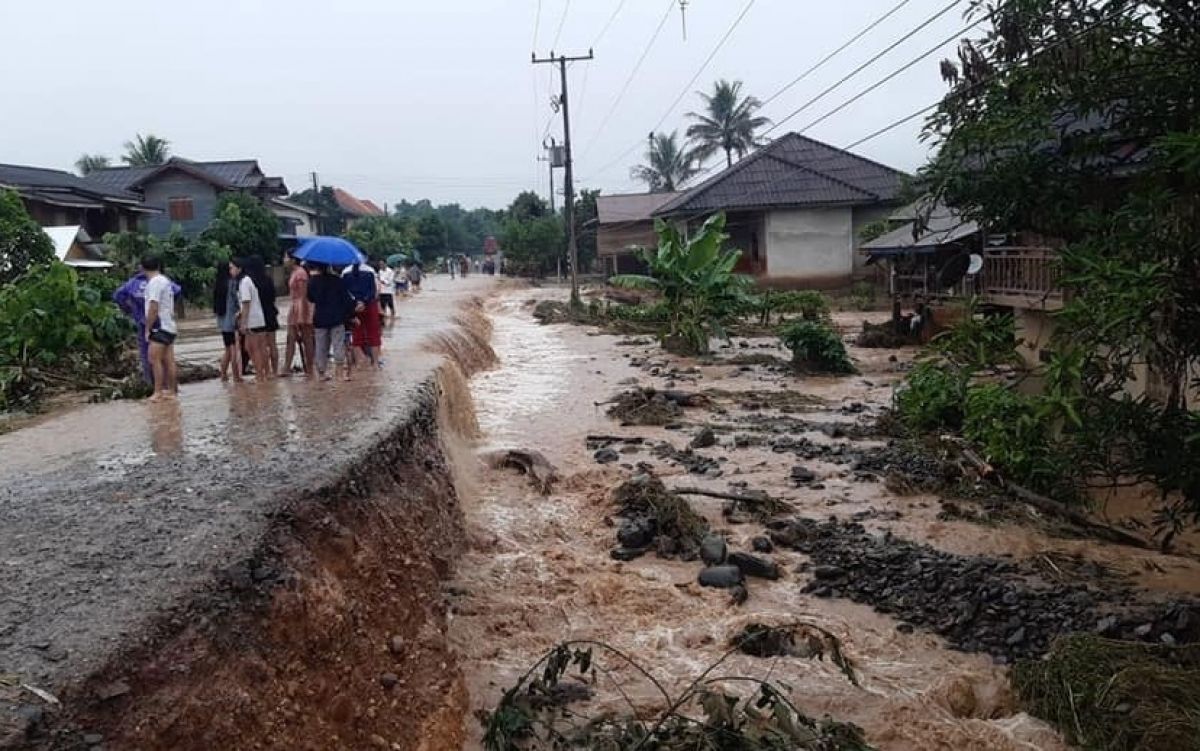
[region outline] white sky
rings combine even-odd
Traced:
[[[646,135],[665,115],[663,129],[686,128],[684,113],[700,106],[691,91],[671,113],[669,107],[749,0],[689,0],[685,42],[677,0],[468,0],[41,0],[0,0],[0,162],[70,169],[81,152],[117,155],[136,131],[169,138],[174,154],[195,159],[258,158],[265,172],[284,176],[293,191],[307,186],[309,171],[376,203],[421,199],[502,208],[523,188],[546,192],[546,165],[536,161],[543,132],[561,138],[561,118],[552,116],[548,97],[559,85],[549,66],[531,66],[531,49],[579,54],[594,44],[596,59],[569,69],[577,185],[616,193],[643,189],[627,175],[642,157]],[[741,80],[745,91],[765,99],[894,5],[899,0],[758,0],[691,89],[708,88],[717,77]],[[841,147],[936,100],[944,90],[937,63],[953,50],[953,43],[805,134]],[[946,5],[949,0],[911,0],[893,17],[765,108],[762,114],[780,119]],[[786,124],[775,134],[803,127],[962,28],[966,1]],[[896,168],[911,170],[924,160],[919,118],[855,149]],[[623,98],[615,100],[671,2],[676,6]],[[619,5],[620,11],[602,39],[596,39]]]

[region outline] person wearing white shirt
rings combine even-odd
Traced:
[[[161,261],[157,257],[147,256],[141,260],[141,267],[148,281],[144,292],[145,304],[145,324],[148,342],[148,354],[153,373],[154,391],[151,401],[174,398],[177,390],[177,368],[174,356],[174,343],[178,332],[174,315],[174,294],[172,281],[162,273]]]
[[[376,261],[376,267],[377,271],[376,275],[378,295],[381,313],[387,313],[391,320],[395,318],[394,294],[396,273],[382,261]]]
[[[230,264],[230,275],[236,280],[239,309],[237,316],[238,329],[242,334],[254,369],[256,382],[260,383],[266,380],[269,370],[266,347],[267,326],[261,300],[257,287],[247,272],[248,260],[236,257]]]

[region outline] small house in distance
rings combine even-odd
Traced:
[[[865,257],[858,252],[862,227],[885,218],[902,204],[899,197],[906,174],[855,154],[791,132],[655,209],[652,216],[692,224],[716,212],[725,211],[731,245],[744,251],[737,270],[754,276],[763,284],[782,287],[835,288],[866,274]]]
[[[116,187],[96,184],[66,171],[19,165],[0,164],[0,189],[10,189],[15,191],[29,214],[41,227],[82,227],[91,238],[101,238],[106,234],[137,229],[143,217],[158,214],[158,209],[144,205],[141,195]]]
[[[96,170],[88,174],[84,181],[103,188],[141,195],[146,205],[160,209],[162,213],[154,215],[145,222],[143,229],[151,234],[165,235],[176,225],[187,235],[196,235],[205,230],[214,218],[220,194],[232,191],[244,192],[255,196],[270,206],[270,199],[286,196],[288,192],[282,178],[265,176],[255,159],[200,162],[174,157],[161,165],[142,167],[119,167]]]
[[[605,272],[613,274],[634,273],[642,268],[636,256],[636,250],[641,247],[657,247],[657,236],[654,230],[654,212],[681,194],[675,192],[654,193],[601,195],[596,197],[597,215],[597,254]]]

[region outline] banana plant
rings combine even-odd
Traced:
[[[743,302],[749,279],[733,272],[742,251],[726,249],[725,214],[718,213],[709,217],[694,235],[687,237],[674,225],[657,219],[655,227],[658,238],[658,248],[638,250],[648,270],[647,275],[618,275],[609,280],[614,286],[658,290],[669,315],[666,328],[660,332],[660,339],[668,349],[689,354],[703,354],[709,351],[711,337],[728,338],[723,326]]]

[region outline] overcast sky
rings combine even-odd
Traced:
[[[258,158],[265,172],[284,176],[292,191],[306,187],[309,172],[379,203],[421,199],[501,208],[521,189],[547,190],[546,165],[535,161],[544,133],[561,138],[561,121],[549,108],[559,83],[549,66],[531,66],[530,51],[581,54],[594,45],[596,59],[569,68],[577,185],[612,192],[639,191],[628,170],[641,159],[646,135],[661,120],[663,130],[686,128],[685,112],[700,106],[693,92],[720,77],[744,81],[744,90],[764,100],[896,4],[899,0],[756,0],[678,106],[668,109],[748,4],[746,0],[689,0],[685,41],[677,0],[229,0],[189,3],[158,0],[0,0],[0,162],[69,168],[83,151],[118,156],[123,142],[139,131],[168,138],[174,154],[198,160]],[[805,133],[842,147],[934,101],[944,92],[937,62],[952,51],[951,44]],[[948,0],[909,0],[897,13],[829,63],[766,105],[762,113],[778,121],[947,5]],[[787,122],[775,134],[804,127],[962,28],[965,0],[902,45]],[[918,118],[856,148],[859,153],[911,171],[925,159]],[[646,60],[618,99],[644,49]]]

